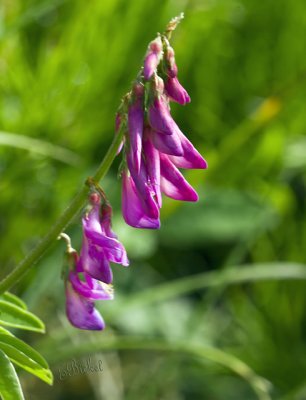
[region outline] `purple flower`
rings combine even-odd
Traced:
[[[175,166],[179,168],[192,169],[206,169],[208,166],[206,161],[182,132],[177,128],[176,132],[181,143],[183,150],[183,156],[169,156],[169,158]]]
[[[160,154],[160,161],[161,179],[160,183],[161,187],[161,191],[168,197],[178,200],[189,201],[193,202],[198,201],[198,196],[196,192],[180,172],[173,164],[165,154]]]
[[[111,300],[114,298],[112,286],[99,281],[93,278],[85,272],[77,271],[77,269],[74,271],[70,271],[69,276],[69,280],[72,285],[73,289],[79,294],[91,301],[100,300]]]
[[[169,77],[174,78],[177,76],[178,70],[175,60],[175,54],[173,48],[169,45],[168,45],[166,50],[165,57],[167,68],[167,75],[168,73]]]
[[[155,199],[159,208],[161,208],[162,202],[160,187],[160,158],[158,150],[153,146],[151,135],[151,131],[149,127],[145,128],[145,132],[143,144],[144,162],[146,166],[147,174],[152,189],[154,194]]]
[[[162,43],[160,37],[157,37],[156,39],[149,44],[147,53],[146,54],[144,62],[144,68],[143,72],[145,80],[149,80],[152,76],[154,73],[160,61],[162,54]]]
[[[83,240],[79,263],[81,265],[81,269],[88,273],[92,277],[108,284],[112,282],[112,272],[110,266],[110,262],[118,263],[128,267],[129,263],[126,252],[122,244],[118,241],[117,236],[111,231],[111,207],[107,204],[101,204],[100,196],[95,193],[91,196],[92,208],[88,214],[83,217]]]
[[[139,195],[140,202],[142,203],[142,207],[146,215],[150,218],[154,219],[159,218],[159,209],[157,201],[156,194],[154,188],[150,179],[150,174],[153,171],[148,171],[147,165],[144,159],[142,159],[140,170],[138,175],[135,170],[128,155],[127,156],[127,162],[129,169],[131,175],[137,191]]]
[[[172,78],[168,77],[165,83],[165,89],[166,93],[170,98],[172,100],[182,105],[186,105],[185,104],[190,102],[191,101],[189,96],[187,92],[180,83],[177,78],[177,77]]]
[[[159,96],[154,99],[153,103],[149,106],[148,115],[149,122],[152,129],[163,134],[167,135],[171,135],[176,131],[177,126],[172,117],[170,113],[168,105],[165,98],[161,96]]]
[[[72,283],[68,280],[66,283],[66,311],[67,317],[71,324],[76,327],[80,329],[93,330],[103,330],[105,326],[104,320],[98,311],[94,307],[94,302],[88,299],[77,292],[72,285]]]
[[[159,132],[157,132],[153,130],[151,130],[151,135],[153,144],[157,150],[168,155],[181,156],[184,154],[180,139],[179,139],[177,134],[175,132],[171,135],[165,135]]]
[[[156,217],[150,217],[147,212],[143,204],[143,200],[137,189],[132,177],[126,169],[122,175],[123,184],[122,195],[122,211],[125,222],[129,225],[137,228],[150,229],[160,229],[160,224],[159,215]]]
[[[133,94],[131,102],[129,106],[128,113],[128,126],[130,141],[130,152],[133,164],[138,174],[140,169],[141,157],[142,146],[143,126],[144,120],[143,99],[144,89],[142,85],[136,83],[133,88]]]

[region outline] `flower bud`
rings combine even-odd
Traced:
[[[165,89],[166,93],[170,98],[172,100],[182,105],[186,105],[185,104],[190,102],[190,97],[187,92],[177,79],[177,77],[172,78],[168,77],[165,84]]]
[[[159,63],[162,56],[162,42],[160,37],[157,37],[156,39],[149,44],[147,52],[145,57],[144,64],[144,68],[143,72],[145,80],[149,80],[151,78],[155,71]]]

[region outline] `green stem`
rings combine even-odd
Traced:
[[[17,267],[0,282],[0,294],[6,291],[12,286],[31,268],[32,268],[57,239],[60,234],[85,205],[87,200],[88,190],[86,182],[80,191],[79,191],[70,204],[45,236],[27,256],[21,261]],[[120,142],[122,139],[122,132],[121,134],[116,135],[113,141],[101,163],[93,177],[94,181],[98,182],[105,176],[111,165],[116,155]]]

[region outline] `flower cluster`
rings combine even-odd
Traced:
[[[113,299],[112,279],[112,274],[110,262],[121,264],[125,267],[129,265],[126,252],[123,246],[118,240],[111,228],[111,218],[112,210],[110,205],[97,193],[91,193],[90,198],[91,210],[84,215],[82,220],[83,228],[83,241],[79,257],[75,250],[68,246],[68,263],[69,269],[66,275],[66,310],[67,316],[72,325],[80,329],[99,330],[104,329],[105,325],[102,317],[99,312],[95,309],[94,304],[95,300],[108,300]]]
[[[165,34],[159,36],[149,44],[142,69],[133,85],[132,89],[123,99],[116,116],[115,133],[122,135],[122,142],[119,147],[117,154],[123,149],[123,158],[121,173],[123,182],[122,199],[122,212],[126,223],[137,228],[156,229],[160,227],[160,209],[162,205],[162,194],[174,199],[193,202],[198,200],[198,194],[183,176],[179,169],[206,169],[208,164],[183,133],[171,116],[170,105],[172,101],[184,105],[190,102],[190,97],[177,78],[178,71],[173,48],[169,45],[168,37],[183,17],[182,15],[170,21]],[[79,329],[102,330],[105,325],[102,317],[95,307],[95,301],[113,299],[112,282],[113,278],[110,261],[125,266],[129,265],[125,249],[111,229],[111,220],[112,210],[101,188],[95,184],[96,191],[90,195],[90,210],[82,217],[83,239],[80,255],[68,244],[69,269],[66,274],[66,310],[69,321]],[[62,233],[62,237],[67,239],[67,235]]]
[[[170,102],[174,101],[182,105],[190,102],[190,97],[177,78],[178,69],[175,60],[174,52],[165,35],[161,35],[149,44],[145,58],[142,72],[134,83],[132,90],[124,99],[123,105],[119,108],[116,118],[116,132],[124,129],[124,160],[122,174],[123,183],[122,198],[122,211],[126,223],[137,228],[147,228],[155,229],[160,227],[159,211],[162,205],[162,193],[167,196],[176,200],[191,201],[198,201],[198,194],[186,180],[178,168],[193,169],[206,169],[208,164],[183,133],[173,119],[170,112]]]

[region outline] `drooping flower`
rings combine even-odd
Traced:
[[[191,102],[190,97],[187,92],[177,79],[177,77],[171,78],[173,77],[168,77],[165,83],[165,90],[170,99],[182,105],[186,105],[184,104]]]
[[[95,300],[108,300],[113,299],[113,294],[111,286],[102,283],[90,277],[82,268],[77,252],[70,247],[67,251],[69,269],[66,274],[65,282],[66,296],[66,311],[67,317],[71,324],[79,329],[96,330],[100,330],[104,329],[105,325],[103,318],[95,308]]]
[[[129,263],[126,252],[123,246],[119,241],[117,237],[111,229],[111,209],[110,205],[101,203],[101,197],[96,193],[91,194],[91,201],[92,207],[88,214],[85,215],[82,220],[83,226],[83,241],[80,256],[80,262],[82,265],[82,269],[92,277],[108,284],[112,282],[112,273],[110,265],[110,262],[121,264],[128,267]]]
[[[172,78],[176,77],[178,73],[178,70],[175,59],[175,53],[173,48],[172,48],[167,40],[165,40],[167,46],[166,47],[165,55],[164,59],[168,76]]]
[[[121,168],[121,174],[123,182],[122,199],[122,208],[124,219],[129,225],[139,228],[155,229],[160,227],[159,215],[162,204],[161,193],[176,200],[191,201],[198,201],[198,196],[195,190],[186,180],[178,168],[197,169],[204,169],[208,167],[206,161],[182,132],[171,115],[170,104],[171,100],[183,105],[190,102],[190,97],[177,78],[178,69],[175,60],[174,51],[170,45],[166,35],[161,35],[154,41],[150,43],[145,59],[143,77],[139,74],[137,78],[137,83],[143,90],[141,96],[142,116],[140,116],[140,105],[135,102],[135,85],[128,95],[132,99],[126,112],[130,121],[128,134],[126,138],[124,158]]]
[[[153,218],[149,216],[144,208],[143,203],[141,196],[138,191],[131,175],[128,170],[124,170],[122,174],[122,180],[123,184],[122,193],[122,211],[125,222],[129,225],[137,228],[150,229],[159,229],[160,225],[159,214],[157,217]]]
[[[72,249],[70,242],[70,238],[65,234],[60,235],[67,241],[67,247],[68,267],[65,272],[66,304],[66,310],[67,316],[72,325],[80,329],[96,330],[100,330],[104,329],[105,325],[103,318],[95,308],[95,300],[109,300],[113,299],[113,290],[110,284],[112,281],[112,272],[110,266],[110,262],[118,263],[128,267],[129,262],[124,248],[113,231],[111,225],[112,210],[101,189],[102,196],[95,192],[89,196],[91,209],[82,219],[83,225],[83,242],[79,257],[76,250]]]
[[[89,300],[85,297],[76,292],[71,283],[67,280],[66,287],[66,311],[67,317],[71,324],[76,327],[80,329],[93,330],[102,330],[106,327],[103,319],[100,313],[95,309],[93,301]]]
[[[128,127],[130,143],[130,152],[131,160],[138,174],[140,168],[141,159],[142,143],[143,130],[144,118],[144,109],[143,102],[144,86],[136,82],[133,88],[131,102],[128,109]]]
[[[144,68],[143,72],[145,80],[149,80],[153,75],[160,61],[162,54],[162,48],[163,48],[161,39],[162,38],[158,37],[150,43],[148,47],[144,62]]]

